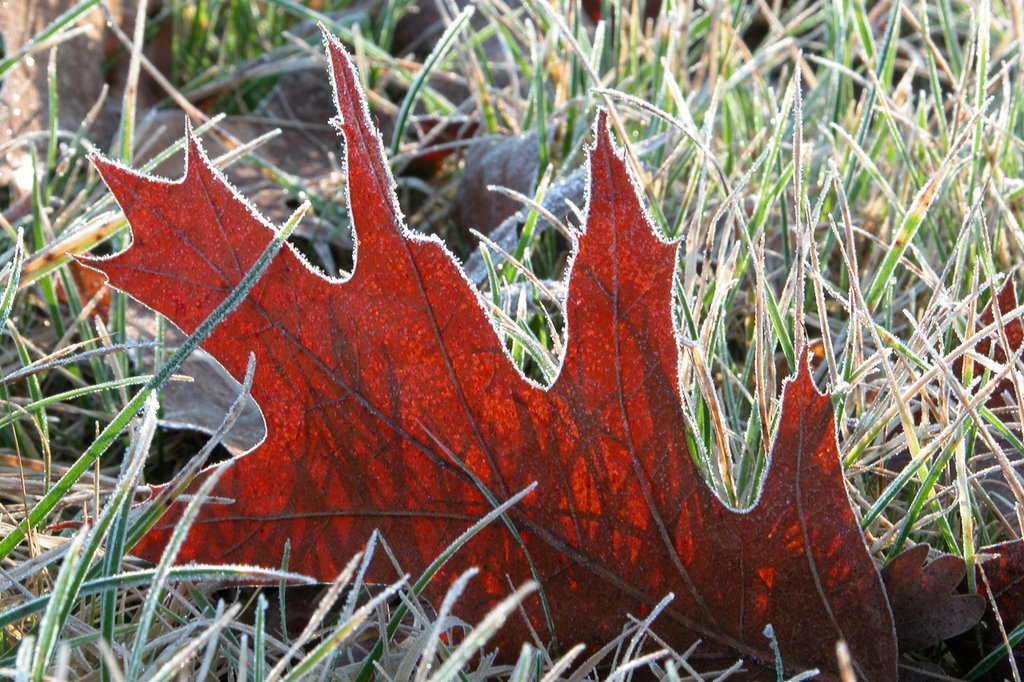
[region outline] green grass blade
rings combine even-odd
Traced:
[[[206,629],[196,637],[192,638],[147,679],[147,682],[168,682],[175,679],[181,679],[185,664],[190,659],[205,645],[234,622],[241,609],[241,604],[234,604],[229,608]],[[129,676],[125,679],[137,679]]]
[[[51,593],[51,606],[44,613],[37,630],[37,638],[32,665],[31,678],[34,682],[42,682],[63,626],[61,615],[72,606],[76,594],[73,588],[73,577],[78,571],[82,558],[87,533],[84,528],[72,540]]]
[[[236,460],[229,460],[212,471],[190,501],[176,524],[170,539],[158,565],[138,619],[134,644],[125,672],[127,679],[136,679],[141,669],[150,627],[156,614],[157,607],[163,595],[168,575],[194,521],[219,479]]]
[[[439,62],[447,53],[453,43],[455,38],[474,13],[475,9],[471,4],[461,11],[447,28],[424,63],[421,69],[411,84],[402,102],[397,115],[389,153],[393,157],[398,154],[409,116],[423,87]]]
[[[866,304],[872,309],[876,308],[890,282],[896,267],[923,223],[929,210],[940,194],[943,184],[958,162],[958,153],[965,143],[970,132],[970,126],[965,126],[965,130],[951,148],[940,166],[916,195],[896,231],[894,238],[865,295]],[[976,112],[973,118],[978,116],[981,112]]]
[[[452,678],[486,643],[529,595],[536,591],[537,585],[532,582],[528,582],[494,607],[482,621],[476,625],[469,634],[430,678],[430,682],[443,682]]]
[[[17,234],[14,253],[12,259],[4,268],[0,276],[7,276],[7,281],[0,296],[0,330],[6,329],[8,320],[12,311],[21,276],[25,258],[25,251],[23,230],[19,228]]]

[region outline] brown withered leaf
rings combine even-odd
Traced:
[[[963,559],[952,555],[943,555],[929,560],[929,545],[921,544],[903,552],[881,570],[881,575],[886,587],[896,627],[898,644],[901,651],[911,651],[931,646],[969,630],[979,622],[986,608],[986,598],[976,594],[960,594],[955,591],[967,572]]]
[[[489,234],[505,220],[519,211],[522,206],[520,202],[506,195],[494,192],[488,189],[492,185],[504,187],[530,196],[537,177],[539,162],[537,134],[531,132],[513,137],[480,140],[468,149],[464,163],[464,172],[452,203],[452,219],[457,228],[466,236],[472,228],[485,235]]]

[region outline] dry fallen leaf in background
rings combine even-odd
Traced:
[[[881,573],[892,609],[901,651],[909,651],[935,645],[969,629],[978,623],[987,607],[985,597],[975,594],[958,594],[954,591],[964,578],[966,571],[963,559],[950,555],[944,555],[929,559],[929,545],[921,544],[903,552],[882,569]]]
[[[489,186],[494,185],[504,187],[522,194],[531,195],[536,181],[539,165],[537,134],[531,132],[512,137],[482,140],[470,147],[465,158],[465,169],[452,203],[452,220],[465,238],[469,239],[469,230],[474,229],[485,235],[489,234],[505,220],[520,210],[522,204],[511,197],[490,191]]]

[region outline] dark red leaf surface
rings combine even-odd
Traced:
[[[702,638],[698,654],[740,656],[751,666],[774,659],[764,628],[772,623],[787,669],[817,668],[834,677],[836,641],[847,641],[861,680],[895,679],[896,645],[889,603],[851,509],[839,460],[831,401],[815,389],[806,362],[784,388],[783,407],[760,500],[749,512],[724,506],[702,479],[685,444],[679,389],[672,293],[677,247],[657,236],[601,115],[590,154],[589,207],[568,282],[567,344],[560,374],[549,389],[526,380],[510,361],[476,293],[440,241],[404,229],[379,137],[370,122],[354,68],[337,40],[327,39],[347,159],[349,206],[358,240],[355,271],[347,281],[328,281],[291,249],[282,250],[251,294],[203,346],[235,376],[242,376],[250,351],[258,358],[252,393],[266,415],[267,439],[226,472],[213,494],[235,502],[206,505],[178,559],[279,565],[285,543],[291,541],[290,568],[330,580],[378,527],[406,570],[416,574],[473,521],[536,480],[540,486],[509,514],[518,532],[496,523],[465,546],[431,588],[436,599],[456,574],[474,564],[485,569],[462,600],[459,615],[473,621],[536,571],[542,590],[525,608],[544,639],[552,637],[539,602],[547,599],[559,641],[597,643],[618,634],[629,612],[641,617],[669,591],[676,595],[654,629],[678,648]],[[104,159],[96,164],[130,220],[134,243],[122,254],[90,262],[119,287],[190,332],[222,301],[264,249],[274,230],[225,184],[194,140],[189,141],[185,179],[171,182],[143,176]],[[157,559],[176,521],[174,508],[134,550],[141,557]],[[507,625],[503,651],[514,656],[522,631]],[[372,567],[374,580],[394,579],[394,569],[382,562]]]

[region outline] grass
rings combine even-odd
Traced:
[[[466,632],[449,618],[462,582],[435,614],[416,598],[424,579],[370,587],[361,580],[370,552],[386,551],[386,538],[376,539],[327,592],[306,632],[284,633],[266,614],[287,612],[288,586],[309,581],[287,571],[235,566],[171,566],[145,567],[125,553],[155,511],[132,506],[149,492],[142,476],[147,459],[171,452],[182,437],[159,428],[157,395],[186,351],[163,350],[151,377],[135,361],[144,349],[130,339],[124,299],[114,293],[105,323],[68,262],[71,252],[116,250],[125,243],[125,223],[85,156],[93,148],[142,166],[130,133],[148,112],[136,107],[134,80],[160,73],[141,50],[141,42],[169,32],[172,47],[160,108],[187,110],[201,135],[219,140],[228,151],[218,162],[250,167],[290,196],[306,200],[333,235],[348,229],[336,209],[337,189],[283,172],[258,141],[237,140],[212,111],[247,116],[284,75],[320,53],[311,21],[322,21],[353,48],[376,114],[397,121],[390,141],[396,170],[420,151],[408,120],[412,114],[477,118],[481,135],[534,131],[540,163],[523,229],[509,242],[483,241],[484,292],[517,363],[541,382],[554,377],[564,339],[558,290],[568,248],[538,206],[554,183],[581,166],[596,106],[605,106],[644,189],[657,228],[682,242],[676,291],[686,431],[698,465],[722,497],[738,507],[754,503],[778,409],[779,386],[804,344],[813,351],[818,382],[832,391],[849,491],[871,552],[881,564],[916,542],[965,558],[970,582],[984,546],[1021,536],[1024,491],[1013,468],[1023,453],[1020,367],[977,351],[983,337],[1002,348],[1021,307],[983,325],[979,312],[1022,260],[1024,102],[1020,94],[1024,17],[1013,2],[887,2],[723,2],[715,13],[696,3],[666,2],[646,25],[638,5],[607,3],[596,26],[571,3],[478,1],[473,21],[459,14],[435,51],[392,55],[397,18],[410,11],[406,2],[297,4],[289,0],[248,2],[170,2],[118,35],[129,76],[117,141],[95,139],[88,125],[64,132],[53,122],[6,144],[5,151],[27,151],[29,181],[0,193],[2,424],[0,439],[1,670],[19,679],[339,678],[590,679],[650,671],[673,680],[690,675],[687,652],[664,651],[645,620],[589,660],[573,649],[561,660],[528,643],[513,666],[477,654],[524,593]],[[398,189],[411,227],[444,235],[463,258],[472,255],[446,214],[462,171],[456,153],[429,179],[401,175]],[[55,49],[99,4],[86,0],[24,45],[7,45],[0,76]],[[224,582],[268,585],[249,601],[222,602]],[[323,248],[299,240],[316,264],[334,272],[341,241]],[[957,675],[966,674],[941,647],[923,657]],[[50,111],[59,111],[62,94],[50,76]],[[987,405],[996,390],[1010,393],[1002,408]],[[324,154],[333,153],[335,140],[324,135]]]

